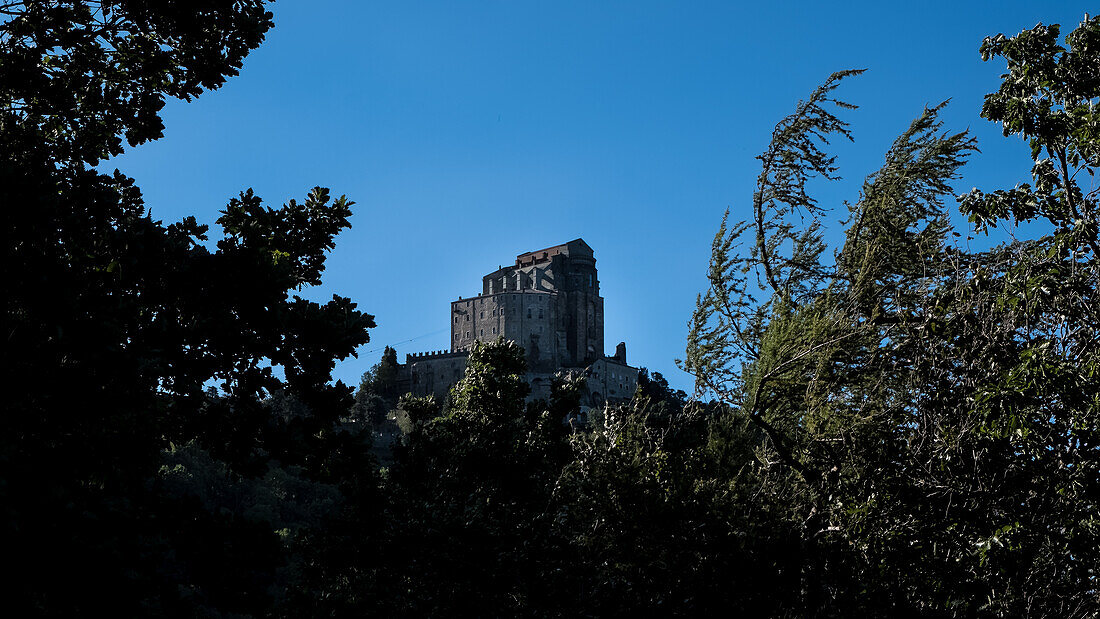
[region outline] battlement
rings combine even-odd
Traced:
[[[463,357],[467,356],[468,352],[463,350],[459,351],[452,351],[440,350],[438,351],[431,351],[406,354],[406,364],[418,361],[433,359],[439,359]]]

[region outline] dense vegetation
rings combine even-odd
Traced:
[[[633,401],[598,412],[584,429],[561,422],[579,407],[580,377],[560,376],[548,401],[527,402],[524,350],[504,340],[475,347],[464,378],[444,402],[403,396],[395,390],[396,354],[390,348],[356,391],[330,378],[335,363],[366,342],[373,319],[345,297],[317,304],[294,293],[320,281],[326,257],[353,204],[320,188],[274,209],[247,190],[225,207],[216,244],[193,218],[167,225],[150,217],[134,180],[93,167],[111,155],[161,136],[160,111],[167,97],[190,99],[225,83],[272,25],[263,0],[209,0],[199,3],[67,0],[0,4],[0,178],[7,235],[4,286],[9,387],[0,429],[0,501],[11,615],[345,616],[627,616],[1096,616],[1100,611],[1100,308],[1100,203],[1092,176],[1100,160],[1100,18],[1087,19],[1064,39],[1055,25],[985,40],[980,53],[1008,61],[1002,87],[987,97],[981,115],[1031,143],[1034,178],[1013,188],[962,195],[957,203],[977,231],[1039,219],[1047,233],[976,252],[959,249],[948,215],[952,181],[977,147],[968,134],[943,132],[936,107],[922,111],[852,202],[843,244],[826,257],[821,207],[808,192],[808,181],[837,172],[826,139],[850,136],[834,92],[854,71],[835,74],[778,124],[761,162],[750,221],[722,225],[713,244],[709,288],[699,297],[682,366],[697,378],[698,400],[671,389],[659,374],[643,375]],[[375,443],[384,427],[398,438],[393,445]]]

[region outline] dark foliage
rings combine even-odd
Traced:
[[[370,462],[347,467],[345,453],[359,448],[335,423],[352,402],[349,388],[329,383],[332,365],[366,341],[373,320],[344,297],[320,305],[290,293],[319,280],[334,236],[348,225],[351,202],[315,188],[304,202],[266,209],[249,190],[230,202],[218,222],[225,232],[215,251],[208,248],[205,226],[190,218],[167,226],[151,218],[132,179],[100,173],[86,165],[121,151],[123,139],[134,145],[161,136],[160,110],[167,96],[188,99],[236,74],[246,53],[260,43],[271,22],[262,2],[8,2],[0,35],[0,181],[7,238],[4,275],[9,393],[0,431],[2,524],[11,564],[20,566],[13,579],[15,614],[222,614],[263,612],[278,600],[285,573],[284,543],[270,519],[227,497],[198,500],[211,481],[228,474],[241,488],[258,483],[276,467],[304,483],[345,483],[347,476],[371,476]],[[268,396],[284,391],[302,406],[296,414],[273,414]],[[172,464],[172,454],[180,448],[203,455]]]
[[[802,590],[791,597],[788,612],[811,614],[1092,617],[1100,611],[1094,568],[1100,561],[1097,514],[1100,472],[1098,350],[1096,191],[1084,193],[1078,183],[1096,167],[1100,19],[1087,19],[1059,46],[1057,27],[1038,26],[1015,37],[995,36],[982,43],[982,57],[1004,56],[1010,68],[999,91],[987,96],[982,115],[1031,141],[1034,184],[988,194],[976,190],[958,200],[978,229],[1044,217],[1054,232],[981,252],[965,252],[947,242],[952,232],[944,205],[958,169],[975,147],[966,134],[941,134],[937,107],[925,110],[891,148],[881,169],[867,178],[833,265],[820,260],[824,247],[814,203],[790,188],[814,173],[826,176],[833,160],[805,142],[819,142],[843,125],[817,104],[830,81],[777,128],[760,177],[753,221],[728,228],[724,222],[714,241],[709,290],[699,298],[684,366],[696,375],[701,391],[714,393],[767,436],[759,455],[769,481],[760,491],[785,498],[787,526],[800,536]],[[811,216],[802,230],[788,222],[793,207]],[[748,255],[736,251],[740,238],[755,230]],[[786,178],[769,172],[775,160],[789,167]]]
[[[851,138],[833,93],[853,71],[835,74],[777,125],[753,193],[751,222],[722,226],[714,241],[709,288],[699,299],[684,364],[713,402],[699,402],[643,370],[633,401],[577,419],[584,378],[566,374],[553,380],[551,400],[529,402],[524,350],[504,340],[474,346],[463,378],[444,402],[399,394],[397,352],[389,347],[355,392],[330,378],[334,364],[365,342],[373,320],[347,298],[317,304],[294,293],[319,282],[336,234],[347,227],[352,203],[321,188],[275,209],[246,190],[224,208],[216,246],[194,218],[166,225],[150,217],[134,180],[89,166],[161,134],[160,111],[167,97],[190,99],[234,76],[272,24],[263,1],[87,2],[0,2],[0,186],[7,242],[4,270],[8,396],[0,427],[0,517],[9,565],[7,609],[12,616],[954,616],[1097,616],[1100,606],[1095,569],[1100,563],[1100,355],[1097,350],[1098,194],[1080,183],[1097,168],[1100,20],[1088,19],[1060,42],[1056,25],[985,40],[981,54],[1009,61],[1003,86],[987,97],[982,115],[1032,143],[1033,183],[958,199],[978,230],[1042,217],[1051,234],[976,253],[954,248],[945,204],[961,164],[976,151],[969,135],[942,133],[938,106],[923,111],[893,145],[852,206],[843,244],[829,261],[811,180],[837,175],[827,138]],[[373,439],[386,422],[402,426],[392,453],[380,467]]]

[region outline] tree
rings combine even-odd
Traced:
[[[363,375],[358,389],[355,394],[355,403],[352,409],[353,418],[366,420],[375,427],[380,426],[385,420],[389,412],[397,407],[399,394],[398,389],[398,364],[396,350],[386,345],[381,360]]]
[[[4,3],[0,47],[5,61],[0,69],[0,98],[4,105],[0,129],[7,140],[17,140],[61,164],[94,163],[123,151],[123,140],[134,146],[161,137],[164,126],[159,115],[167,96],[187,100],[218,87],[240,70],[245,56],[262,42],[273,21],[265,0],[211,0],[199,7],[151,2],[125,2],[117,0],[67,0],[52,2],[14,0]],[[7,152],[8,157],[25,153]]]
[[[1092,175],[1097,149],[1092,110],[1097,97],[1098,25],[1093,17],[1068,36],[1066,49],[1057,44],[1058,28],[1039,26],[1016,37],[993,36],[982,45],[983,58],[1004,55],[1010,62],[1002,89],[986,98],[983,115],[1032,140],[1035,185],[987,194],[976,191],[960,199],[963,212],[983,231],[999,220],[1022,221],[1041,215],[1054,227],[1051,235],[970,253],[947,244],[951,228],[942,202],[974,142],[965,134],[941,134],[937,107],[926,109],[888,151],[883,167],[865,181],[833,265],[824,261],[817,206],[804,190],[806,178],[832,173],[833,160],[816,147],[830,131],[847,135],[842,124],[820,106],[836,75],[776,128],[754,196],[753,221],[720,229],[713,246],[709,289],[701,296],[691,324],[685,367],[696,375],[699,389],[717,394],[768,437],[759,458],[766,472],[760,492],[790,505],[790,523],[801,539],[801,612],[882,614],[901,613],[1090,616],[1099,608],[1089,567],[1099,560],[1095,523],[1098,451],[1096,313],[1095,191],[1086,195],[1074,184],[1080,170]],[[755,231],[748,256],[737,254],[738,241]],[[801,229],[788,217],[798,209],[810,217]]]
[[[642,397],[607,408],[588,431],[570,435],[571,457],[554,485],[553,532],[567,552],[558,565],[548,565],[544,577],[567,598],[556,607],[565,615],[638,616],[658,607],[664,616],[784,616],[798,593],[798,550],[785,530],[783,506],[776,501],[759,500],[762,468],[753,457],[761,439],[750,425],[729,418],[726,406],[693,402],[679,406]]]
[[[656,413],[662,415],[677,410],[681,410],[687,404],[688,394],[682,390],[671,388],[666,378],[658,372],[649,373],[648,369],[642,368],[638,375],[638,385],[633,399],[638,400],[644,399],[652,404],[657,409]]]
[[[1080,186],[1081,171],[1092,177],[1100,159],[1095,108],[1100,91],[1100,74],[1095,63],[1098,32],[1097,17],[1086,20],[1065,38],[1065,48],[1058,43],[1060,27],[1039,25],[1014,37],[999,34],[984,41],[980,50],[983,61],[1002,56],[1007,61],[1008,70],[998,91],[987,95],[982,108],[982,118],[1002,124],[1005,136],[1017,134],[1029,142],[1034,163],[1032,170],[1033,185],[1025,184],[988,195],[976,189],[964,198],[962,206],[980,232],[997,225],[998,221],[1024,222],[1042,218],[1053,226],[1057,243],[1072,251],[1088,251],[1095,257],[1100,255],[1098,235],[1097,189],[1085,193]]]
[[[394,542],[402,557],[390,570],[403,577],[403,590],[413,592],[411,598],[398,598],[412,614],[513,614],[546,604],[551,591],[540,581],[540,567],[556,553],[547,543],[549,493],[568,453],[562,416],[527,405],[526,354],[516,343],[500,339],[495,342],[477,343],[471,348],[463,379],[453,387],[449,405],[441,410],[432,399],[404,399],[402,405],[415,423],[396,453],[392,474],[402,527]]]
[[[160,111],[167,96],[188,99],[224,83],[272,25],[265,2],[217,0],[200,5],[73,1],[4,3],[0,35],[0,197],[4,208],[6,352],[12,389],[0,428],[0,450],[5,464],[0,482],[4,533],[15,542],[8,558],[21,567],[13,586],[21,595],[12,602],[15,614],[121,614],[265,612],[277,599],[271,590],[286,549],[272,522],[253,514],[211,509],[157,474],[174,448],[191,444],[239,476],[265,476],[273,465],[299,467],[305,479],[322,482],[346,475],[359,443],[340,432],[337,422],[351,404],[350,388],[329,382],[333,365],[365,341],[374,321],[346,297],[316,304],[292,293],[319,282],[335,236],[348,225],[351,202],[315,187],[304,200],[269,209],[249,190],[230,201],[218,221],[225,237],[209,248],[207,228],[192,217],[167,225],[151,218],[133,179],[88,167],[108,156],[161,135]],[[283,391],[301,406],[297,415],[273,415],[267,396]]]

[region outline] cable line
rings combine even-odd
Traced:
[[[427,333],[422,334],[414,337],[396,342],[386,344],[379,348],[377,348],[361,353],[362,355],[366,355],[383,350],[388,346],[396,348],[397,345],[407,343],[443,332],[449,330],[449,327],[440,329]]]

